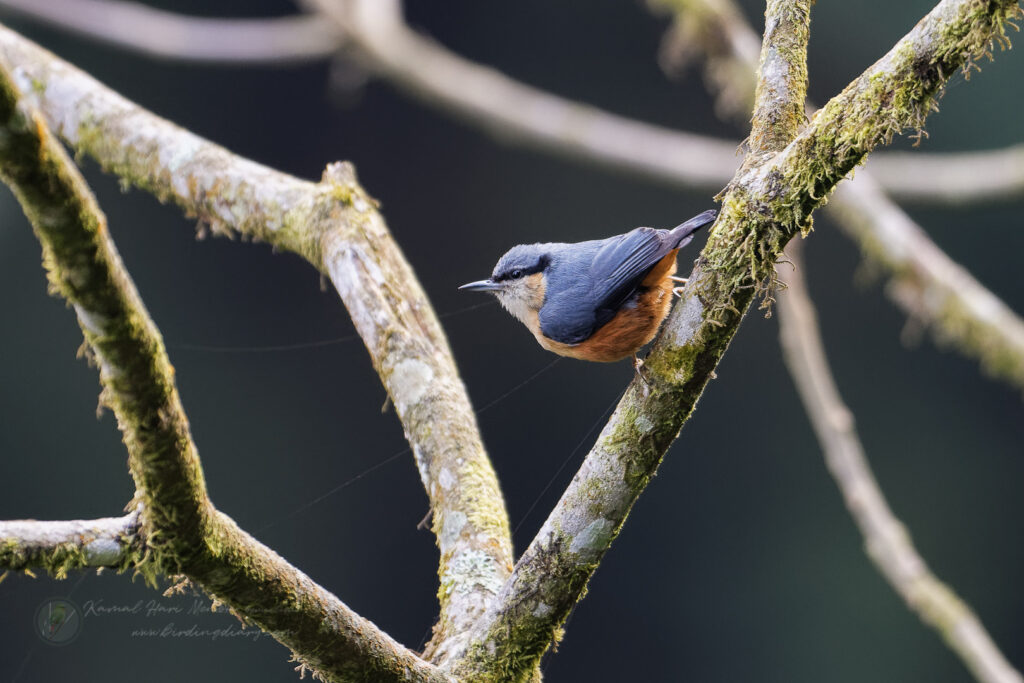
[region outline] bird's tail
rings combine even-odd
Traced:
[[[695,233],[700,229],[714,222],[717,215],[717,211],[712,209],[704,212],[692,218],[680,225],[670,231],[672,237],[676,242],[675,248],[681,248],[685,246],[692,240]]]

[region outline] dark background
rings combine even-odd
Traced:
[[[550,680],[839,681],[969,681],[963,665],[906,609],[872,566],[830,477],[779,354],[776,321],[751,312],[700,404],[590,585],[545,673]],[[194,240],[194,224],[142,192],[121,193],[117,182],[86,161],[85,169],[130,272],[169,347],[213,499],[220,509],[398,640],[416,649],[425,641],[436,612],[436,550],[431,533],[415,529],[428,504],[409,454],[352,480],[405,447],[394,412],[380,413],[385,395],[359,342],[278,353],[200,351],[182,347],[291,344],[349,335],[353,330],[334,290],[321,292],[317,272],[297,258],[225,239]],[[503,144],[376,81],[357,94],[331,92],[328,64],[281,68],[183,66],[149,60],[13,20],[9,23],[138,103],[242,155],[304,178],[317,178],[327,161],[351,159],[442,315],[483,301],[455,286],[487,275],[500,253],[517,242],[600,238],[638,225],[671,226],[713,205],[709,197]],[[983,376],[974,362],[925,342],[909,350],[899,341],[904,318],[862,272],[858,250],[820,213],[807,247],[807,270],[836,376],[881,484],[930,566],[974,607],[1011,662],[1024,665],[1024,520],[1021,397],[1019,391]],[[113,416],[95,417],[96,371],[74,356],[82,336],[64,302],[47,296],[37,243],[9,192],[0,191],[0,274],[4,327],[0,340],[0,519],[117,516],[133,491]],[[410,21],[456,51],[532,84],[636,118],[736,139],[746,132],[715,119],[699,75],[672,84],[654,61],[665,23],[635,1],[409,2]],[[286,649],[271,640],[133,637],[137,628],[231,626],[230,615],[87,616],[77,641],[60,649],[43,644],[32,632],[33,613],[48,596],[69,596],[80,605],[190,607],[193,597],[170,599],[126,576],[88,572],[61,582],[10,575],[0,586],[0,680],[296,681]],[[481,427],[508,501],[518,551],[525,547],[593,441],[583,437],[632,377],[630,364],[598,365],[564,360],[481,415]],[[811,98],[822,103],[887,50],[931,5],[930,0],[816,4],[810,51]],[[930,121],[924,151],[996,147],[1021,142],[1021,49],[999,54],[967,83],[959,76]],[[1019,269],[1024,237],[1020,200],[992,206],[909,208],[937,242],[1017,311],[1024,311]],[[553,359],[495,305],[444,318],[445,325],[474,404],[485,406]],[[292,11],[284,0],[240,3],[192,0],[160,5],[192,14],[257,16]],[[746,1],[747,14],[760,30],[762,5]]]

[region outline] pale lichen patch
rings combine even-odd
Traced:
[[[698,296],[692,295],[677,305],[675,317],[675,321],[670,330],[672,335],[671,340],[672,345],[678,347],[684,346],[690,343],[700,328],[703,320],[704,307]]]
[[[484,552],[479,550],[469,550],[457,555],[448,565],[447,570],[441,580],[441,591],[448,596],[451,592],[466,593],[479,589],[483,589],[492,594],[496,594],[503,585],[494,559]]]
[[[442,468],[438,476],[438,482],[443,490],[449,491],[456,482],[456,478],[448,468]]]
[[[604,550],[608,544],[614,528],[614,523],[608,519],[598,518],[593,521],[574,537],[570,545],[570,551],[577,554],[589,555]]]
[[[79,304],[74,304],[73,307],[80,322],[89,332],[95,335],[103,335],[110,320],[100,314],[89,311]]]
[[[89,566],[110,566],[116,564],[122,554],[122,549],[120,544],[116,541],[112,539],[95,539],[84,546],[83,553]]]
[[[409,408],[417,404],[428,392],[435,375],[433,369],[426,363],[416,358],[407,358],[400,361],[394,366],[389,379],[389,387],[399,415],[405,415]]]
[[[439,544],[442,549],[451,547],[459,537],[467,521],[466,513],[456,510],[448,512],[445,516],[441,531],[439,535]]]
[[[634,423],[637,430],[644,434],[650,433],[654,429],[655,425],[645,414],[639,414]]]

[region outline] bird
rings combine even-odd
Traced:
[[[689,243],[699,229],[714,222],[717,211],[708,210],[670,230],[641,227],[609,238],[575,243],[540,243],[514,246],[499,259],[490,278],[461,285],[460,290],[489,292],[495,295],[506,310],[526,326],[542,347],[559,355],[593,362],[615,362],[632,355],[638,372],[641,362],[635,353],[653,339],[670,309],[675,283],[686,281],[675,277],[677,251]]]

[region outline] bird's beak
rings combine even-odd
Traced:
[[[490,279],[486,279],[465,284],[459,287],[458,290],[475,291],[498,291],[504,288],[501,283],[497,283]]]

